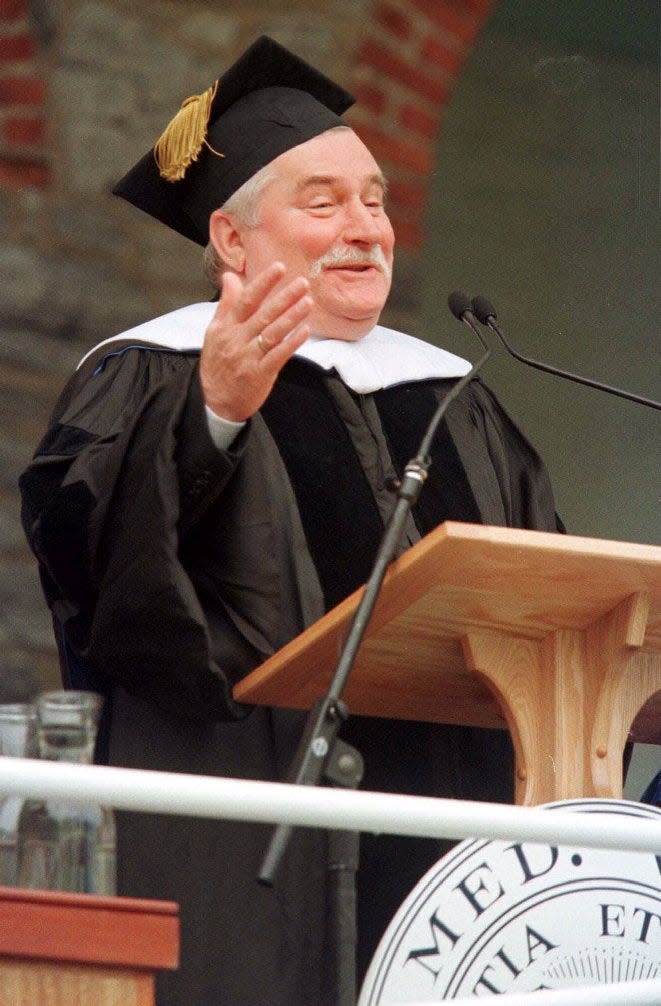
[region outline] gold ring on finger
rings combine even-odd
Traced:
[[[266,354],[273,346],[265,340],[262,333],[259,333],[256,339],[257,344],[262,353],[262,354]]]

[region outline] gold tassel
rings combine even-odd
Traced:
[[[204,144],[218,156],[225,156],[209,147],[206,138],[212,103],[218,87],[218,80],[206,91],[200,95],[193,95],[183,101],[180,109],[168,125],[154,147],[154,155],[161,177],[167,181],[174,182],[183,179],[190,164],[197,160]]]

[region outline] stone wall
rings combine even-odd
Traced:
[[[122,0],[0,0],[0,219],[5,237],[0,249],[3,296],[0,311],[0,383],[5,427],[0,435],[2,470],[0,497],[0,701],[25,696],[58,680],[49,616],[42,602],[33,559],[24,543],[18,512],[17,481],[44,429],[60,387],[82,354],[99,340],[179,305],[210,296],[202,275],[199,249],[109,195],[113,184],[153,142],[186,95],[204,90],[251,40],[262,32],[270,34],[354,90],[360,102],[350,120],[374,151],[391,180],[390,206],[400,250],[388,322],[415,331],[419,302],[416,279],[424,236],[423,217],[443,112],[467,54],[491,6],[491,0],[304,0],[216,3],[209,0],[154,0],[145,6]]]

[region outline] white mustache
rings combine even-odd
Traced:
[[[369,250],[336,248],[332,249],[323,255],[313,263],[310,269],[310,278],[317,278],[324,269],[358,265],[366,265],[373,266],[381,270],[385,276],[390,277],[391,268],[380,245],[375,243]]]

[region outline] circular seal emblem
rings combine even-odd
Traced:
[[[533,844],[466,839],[440,860],[419,882],[397,912],[380,943],[363,985],[358,1006],[434,1002],[457,998],[486,997],[500,994],[661,978],[661,855]],[[611,816],[630,816],[633,829],[637,818],[661,818],[661,809],[631,801],[584,799],[555,802],[544,807],[601,815],[605,829]]]

